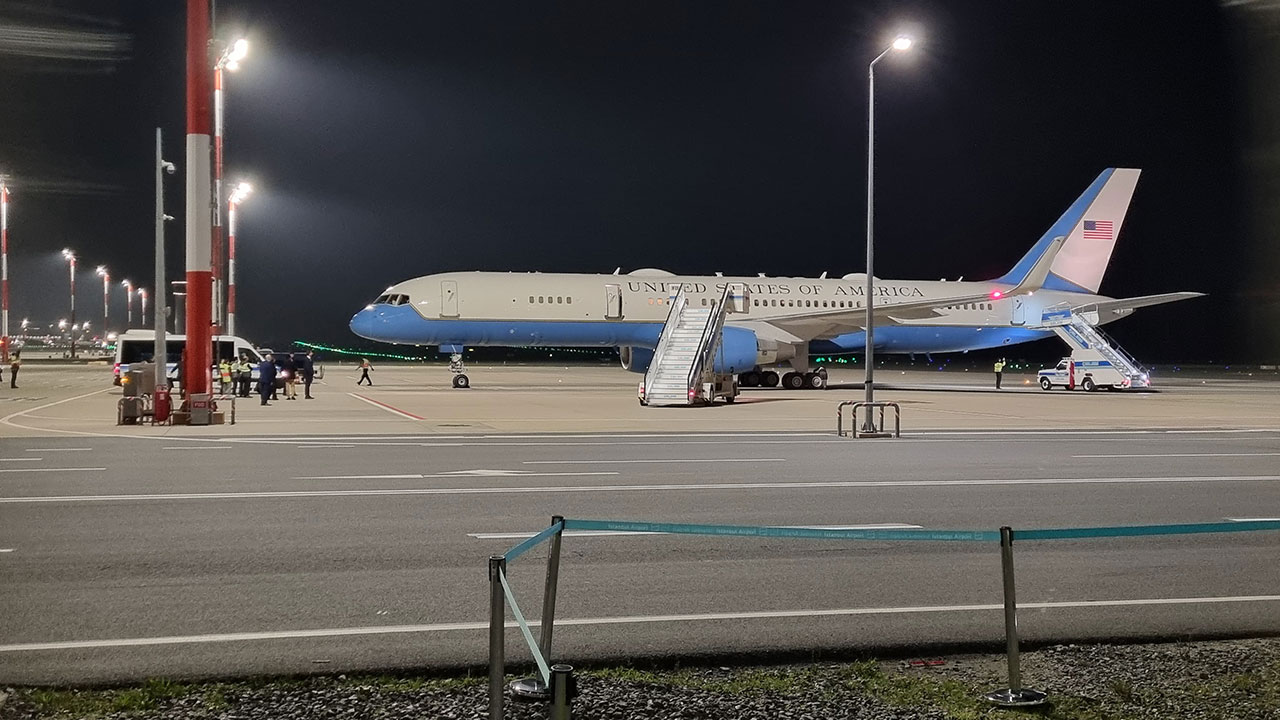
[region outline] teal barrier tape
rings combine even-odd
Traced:
[[[683,524],[566,519],[563,526],[567,530],[598,530],[632,532],[648,532],[721,536],[747,536],[838,540],[923,541],[999,541],[999,531],[973,531],[886,529],[852,529],[848,530],[801,528],[789,528],[719,525]]]
[[[554,524],[539,533],[515,546],[505,554],[505,558],[509,564],[521,555],[541,543],[545,541],[564,527],[563,521]]]
[[[1013,530],[1013,541],[1097,538],[1169,535],[1208,533],[1224,533],[1271,530],[1280,530],[1280,520],[1251,521],[1153,525],[1025,530]]]
[[[511,590],[504,573],[500,570],[498,576],[508,602],[517,621],[518,626],[530,648],[544,682],[549,688],[550,684],[550,671],[548,665],[536,643],[529,627],[519,608],[515,598]]]

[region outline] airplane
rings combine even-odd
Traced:
[[[624,370],[644,373],[650,364],[674,296],[682,287],[688,303],[714,306],[731,284],[747,291],[746,312],[726,315],[715,372],[735,374],[741,387],[821,388],[827,375],[810,364],[811,356],[864,352],[866,319],[865,274],[813,278],[680,276],[654,268],[619,274],[456,272],[416,277],[393,285],[351,318],[350,329],[360,337],[390,343],[440,347],[441,352],[460,352],[467,346],[538,347],[617,347]],[[1202,296],[1196,292],[1176,292],[1118,299],[1097,294],[1141,171],[1127,168],[1106,168],[1007,273],[987,281],[923,281],[874,279],[873,340],[876,353],[942,353],[1004,347],[1054,336],[1047,319],[1065,314],[1086,317],[1090,327],[1112,322],[1140,308]],[[790,367],[780,378],[774,367]]]

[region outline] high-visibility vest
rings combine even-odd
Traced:
[[[229,363],[224,362],[219,365],[221,380],[224,383],[229,383],[231,378],[231,369]]]
[[[997,361],[994,365],[994,372],[999,373],[1003,370],[1005,363],[1002,361]]]

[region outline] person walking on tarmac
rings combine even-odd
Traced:
[[[314,350],[309,349],[305,356],[301,370],[304,387],[304,395],[305,399],[313,399],[310,393],[310,388],[314,379],[315,372],[314,363]]]
[[[994,365],[995,383],[995,387],[997,390],[1001,389],[1002,373],[1006,363],[1004,358],[1001,358],[996,361]]]
[[[373,370],[373,368],[370,362],[367,358],[362,358],[361,362],[359,367],[362,373],[360,378],[357,382],[358,386],[367,380],[369,387],[373,385],[368,373]]]
[[[269,404],[268,400],[271,396],[274,390],[276,371],[273,354],[268,353],[259,366],[259,384],[258,389],[261,399],[261,405],[268,406]]]
[[[10,387],[13,389],[17,389],[16,380],[21,364],[20,355],[20,351],[16,351],[11,355],[10,372]]]

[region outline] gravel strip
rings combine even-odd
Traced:
[[[581,673],[574,717],[606,720],[703,719],[815,720],[831,718],[869,720],[927,720],[1025,717],[1023,712],[990,708],[979,699],[982,693],[1005,685],[1003,656],[974,655],[916,661],[797,665],[755,668],[706,668],[653,672],[607,669]],[[1176,644],[1056,646],[1022,656],[1026,684],[1049,692],[1053,705],[1034,717],[1079,719],[1280,720],[1280,638]],[[156,681],[134,688],[76,691],[6,688],[7,702],[0,704],[0,720],[89,717],[115,720],[365,718],[393,720],[427,718],[482,720],[487,717],[485,680],[337,676],[297,680],[196,684]],[[547,717],[547,706],[509,703],[506,717],[519,720]]]

